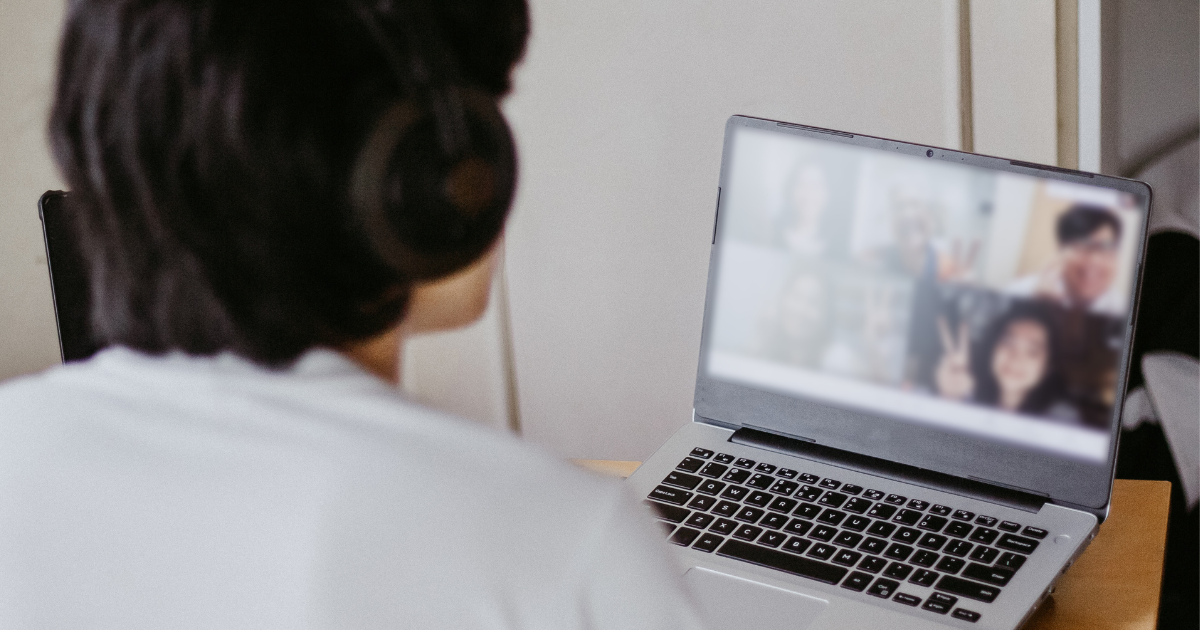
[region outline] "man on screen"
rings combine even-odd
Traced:
[[[1121,222],[1113,212],[1105,208],[1083,204],[1074,204],[1057,219],[1056,234],[1059,251],[1054,261],[1042,272],[1019,279],[1010,286],[1010,292],[1020,296],[1029,296],[1053,300],[1068,308],[1109,315],[1121,315],[1124,311],[1124,299],[1115,283],[1117,256],[1122,229]]]

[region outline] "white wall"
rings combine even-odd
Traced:
[[[45,120],[50,97],[59,26],[64,4],[55,0],[0,0],[0,379],[53,365],[59,358],[54,316],[36,201],[43,191],[63,187],[45,145]]]
[[[947,112],[957,111],[957,45],[946,46],[945,37],[957,37],[957,2],[717,2],[621,1],[592,3],[533,1],[533,37],[508,108],[521,149],[521,184],[509,233],[508,268],[522,428],[526,436],[568,456],[642,460],[690,417],[724,121],[731,113],[749,114],[945,146],[957,146],[957,121],[947,121]]]

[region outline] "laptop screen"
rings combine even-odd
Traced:
[[[1112,413],[1120,398],[1118,384],[1144,220],[1137,201],[1130,193],[763,129],[734,126],[724,168],[714,278],[701,370],[710,379],[854,410],[1098,464],[1109,456]]]

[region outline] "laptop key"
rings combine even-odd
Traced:
[[[1012,570],[1000,567],[988,567],[984,565],[976,563],[971,563],[960,573],[964,577],[970,578],[998,586],[1006,586],[1014,574]]]
[[[774,477],[763,473],[755,473],[746,483],[747,485],[760,490],[766,490],[770,488],[776,480]]]
[[[948,540],[946,536],[930,533],[925,533],[917,543],[918,546],[935,551],[940,549]]]
[[[974,546],[970,543],[960,540],[955,540],[946,546],[943,551],[948,554],[961,557],[967,555]]]
[[[939,516],[950,516],[952,509],[950,507],[938,504],[935,504],[930,508],[929,513]]]
[[[809,484],[816,484],[820,479],[817,475],[807,474],[808,473],[799,475],[799,479],[802,483]]]
[[[645,503],[656,510],[659,518],[674,523],[682,522],[691,513],[688,509],[672,505],[669,505],[647,500]]]
[[[1010,521],[1003,521],[996,527],[999,529],[1008,532],[1014,533],[1019,532],[1022,526],[1018,523]]]
[[[822,560],[829,560],[837,551],[837,549],[831,545],[824,543],[815,543],[806,555]]]
[[[928,514],[922,518],[918,524],[918,527],[929,531],[936,532],[940,531],[948,522],[947,518],[930,514]]]
[[[714,451],[698,447],[697,447],[692,449],[690,456],[702,459],[707,459],[713,456],[713,452]]]
[[[788,517],[784,515],[776,513],[768,513],[766,517],[759,522],[759,525],[771,529],[780,529],[787,523]]]
[[[752,474],[750,471],[742,469],[732,469],[727,473],[721,479],[737,484],[743,483]]]
[[[798,475],[798,471],[790,469],[783,468],[778,470],[775,474],[780,477],[788,479],[794,479]]]
[[[921,512],[909,509],[901,509],[892,520],[899,523],[910,526],[916,525],[922,516]]]
[[[872,520],[863,516],[851,515],[841,526],[845,529],[857,532],[862,532]]]
[[[969,555],[970,559],[977,561],[983,564],[991,564],[999,554],[998,550],[980,545],[975,548]]]
[[[773,474],[778,468],[774,465],[766,463],[759,463],[755,468],[755,472],[762,472],[768,474]]]
[[[837,535],[833,541],[836,545],[852,548],[857,546],[864,537],[860,534],[848,531],[842,531]]]
[[[898,511],[896,507],[882,503],[878,503],[866,513],[869,516],[880,519],[888,519]]]
[[[778,547],[785,541],[787,537],[785,534],[775,531],[767,531],[757,540],[758,544],[770,547]]]
[[[894,494],[890,494],[883,500],[889,504],[898,505],[904,505],[907,500],[907,498],[903,496]]]
[[[757,507],[765,507],[774,497],[765,491],[758,490],[750,493],[747,496],[743,501],[745,504]]]
[[[975,519],[975,523],[978,525],[982,525],[986,527],[993,527],[997,524],[997,519],[993,517],[981,515]]]
[[[719,519],[710,527],[710,531],[712,531],[722,535],[730,535],[738,526],[737,522],[727,519]]]
[[[972,527],[969,523],[961,522],[951,522],[945,529],[943,533],[949,536],[960,538],[967,536],[971,532]]]
[[[1048,534],[1047,530],[1030,526],[1027,526],[1022,533],[1023,535],[1034,538],[1041,539],[1045,539]]]
[[[894,524],[881,521],[876,521],[867,529],[867,533],[881,537],[889,537],[894,530],[898,527]]]
[[[935,568],[946,573],[955,574],[965,565],[965,561],[959,558],[944,556],[938,563]]]
[[[929,502],[917,499],[913,499],[908,502],[907,507],[914,510],[923,511],[929,507]]]
[[[726,539],[710,532],[705,532],[700,536],[692,546],[692,548],[703,552],[710,553],[716,549]]]
[[[908,544],[915,544],[918,540],[921,533],[917,530],[910,528],[901,528],[892,537],[893,540]]]
[[[863,497],[869,499],[873,501],[878,501],[883,499],[886,493],[876,490],[872,489],[868,489],[863,492]]]
[[[836,526],[845,518],[846,513],[831,509],[826,509],[816,520],[819,522]]]
[[[817,525],[809,535],[809,537],[823,542],[829,542],[837,533],[837,529],[826,525]]]
[[[765,510],[753,507],[745,506],[740,509],[734,517],[737,520],[753,524],[757,522],[765,514]]]
[[[934,584],[939,576],[939,574],[934,571],[923,569],[917,569],[909,580],[910,583],[916,584],[921,586],[930,587]]]
[[[909,576],[914,568],[908,565],[896,562],[892,562],[884,572],[883,575],[899,580],[903,580]]]
[[[796,500],[783,497],[777,497],[768,505],[769,509],[784,513],[789,513],[799,504]]]
[[[711,480],[706,480],[696,487],[696,491],[699,493],[709,495],[715,495],[725,488],[726,484],[722,482],[709,479]]]
[[[969,511],[963,510],[956,510],[951,517],[957,520],[968,521],[972,520],[974,518],[975,514]]]
[[[1000,548],[1019,553],[1026,554],[1032,553],[1037,547],[1040,544],[1035,540],[1011,534],[1004,534],[995,544]]]
[[[868,594],[885,599],[891,597],[899,586],[899,583],[893,580],[884,578],[878,578],[867,591]]]
[[[861,553],[847,549],[842,549],[835,554],[832,559],[832,562],[846,566],[853,566],[859,559],[863,557]]]
[[[828,478],[827,478],[820,481],[818,485],[823,488],[834,490],[838,489],[841,485],[842,482]]]
[[[1002,590],[994,586],[986,585],[948,575],[944,575],[933,588],[960,596],[988,603],[993,602]]]
[[[935,592],[927,599],[922,609],[940,614],[947,614],[956,602],[957,604],[957,598],[940,593]]]
[[[882,553],[886,549],[888,544],[886,540],[872,537],[867,537],[859,547],[859,550],[874,554]]]
[[[819,504],[836,508],[841,506],[848,497],[845,495],[837,492],[829,491],[824,494],[818,501]]]
[[[689,457],[684,459],[677,465],[676,469],[691,473],[696,473],[706,462],[700,459]]]
[[[868,574],[856,571],[851,573],[842,584],[842,587],[853,591],[862,592],[871,581],[872,576]]]
[[[815,518],[821,512],[821,508],[811,503],[801,503],[794,513],[794,515],[809,519]]]
[[[738,503],[730,501],[721,501],[712,509],[712,513],[724,517],[731,517],[738,512],[741,506]]]
[[[687,502],[694,495],[681,489],[668,487],[663,485],[658,485],[648,496],[650,499],[676,505],[681,505]]]
[[[686,520],[685,525],[699,529],[706,529],[716,518],[710,514],[696,513]]]
[[[797,519],[792,519],[784,529],[784,531],[800,536],[804,535],[812,528],[813,524],[808,521]]]
[[[791,537],[783,547],[784,550],[796,554],[803,554],[812,543],[811,541],[797,537]]]
[[[906,605],[915,607],[922,601],[921,598],[905,593],[897,593],[893,599],[893,601]]]
[[[995,566],[1006,568],[1015,571],[1019,569],[1024,563],[1026,559],[1024,556],[1005,552],[997,562]]]
[[[801,487],[799,491],[796,493],[795,497],[802,500],[812,502],[817,500],[824,491],[813,486],[806,485]]]
[[[928,550],[918,550],[913,556],[910,561],[918,566],[927,567],[933,566],[937,561],[940,556],[935,552]]]
[[[663,479],[662,484],[679,487],[689,490],[696,488],[701,482],[701,478],[696,476],[676,471],[667,474],[667,477]]]
[[[745,469],[751,469],[756,465],[756,461],[745,458],[738,458],[733,464],[734,466]]]
[[[696,496],[687,506],[693,509],[701,511],[706,511],[712,507],[717,502],[716,498],[709,496],[704,496]]]
[[[866,556],[858,566],[859,569],[873,573],[877,573],[883,569],[888,563],[886,560],[875,556]]]
[[[730,485],[722,492],[720,496],[735,501],[741,501],[749,493],[749,489],[742,486]]]
[[[699,472],[699,474],[709,477],[718,478],[724,474],[728,470],[728,466],[712,462],[710,462],[703,467]]]
[[[670,537],[669,542],[682,546],[688,546],[702,533],[698,530],[686,527],[681,527]]]
[[[762,528],[750,525],[740,525],[733,533],[733,537],[751,541],[755,540],[763,531]]]
[[[871,507],[872,503],[871,501],[861,497],[856,497],[851,499],[843,505],[843,509],[859,514],[863,513]]]
[[[849,573],[848,569],[772,549],[735,540],[728,540],[717,550],[717,555],[745,561],[756,565],[815,580],[828,584],[837,584]]]
[[[913,551],[913,548],[909,546],[896,543],[894,543],[887,548],[883,555],[888,558],[900,561],[906,561]]]
[[[860,486],[852,484],[846,484],[842,486],[841,491],[846,494],[851,495],[857,495],[864,489]]]
[[[964,620],[973,623],[978,621],[981,617],[980,613],[961,608],[959,608],[954,610],[950,615],[954,618]]]
[[[999,532],[995,530],[982,527],[977,527],[972,533],[969,538],[969,540],[987,545],[991,545],[999,534]]]
[[[777,481],[771,486],[770,491],[773,493],[786,496],[790,496],[799,486],[798,482],[782,479]]]

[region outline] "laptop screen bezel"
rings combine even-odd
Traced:
[[[1019,174],[1107,188],[1133,194],[1142,213],[1141,233],[1135,254],[1133,305],[1126,316],[1126,333],[1116,380],[1119,394],[1110,419],[1109,453],[1102,463],[1088,463],[967,434],[948,432],[926,425],[761,390],[708,377],[703,367],[712,326],[720,250],[720,193],[714,228],[714,242],[710,257],[704,321],[694,400],[696,420],[733,428],[748,427],[786,435],[838,449],[1042,495],[1055,502],[1099,510],[1107,507],[1110,498],[1120,423],[1120,411],[1127,378],[1146,241],[1151,189],[1142,182],[886,139],[744,116],[731,116],[726,123],[719,187],[727,190],[734,136],[739,128],[749,128]]]

